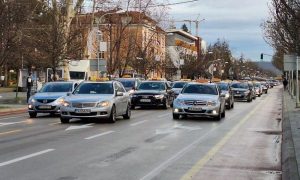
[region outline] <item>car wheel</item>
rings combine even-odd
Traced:
[[[127,113],[123,115],[123,118],[126,119],[130,119],[131,115],[131,110],[129,109],[131,109],[129,104],[128,104],[126,112]]]
[[[111,112],[109,118],[108,117],[109,122],[114,123],[116,122],[116,109],[114,105],[113,106],[111,110]]]
[[[51,118],[52,117],[56,116],[55,115],[54,111],[53,113],[50,113]]]
[[[262,95],[260,94],[257,96],[260,97]]]
[[[133,110],[135,110],[135,106],[133,105],[132,104],[130,108]]]
[[[221,117],[224,118],[226,114],[225,113],[225,107],[222,113],[221,112]]]
[[[60,119],[61,123],[66,124],[64,123],[69,123],[70,119],[68,118],[60,117]]]
[[[167,101],[163,104],[163,109],[167,109],[168,108]]]
[[[266,90],[265,94],[269,93],[267,92]]]
[[[29,112],[30,119],[31,118],[36,118],[37,114],[36,112]]]
[[[249,96],[247,100],[247,102],[251,102],[252,100],[253,99]]]
[[[234,101],[231,106],[232,110],[234,107]]]
[[[179,119],[180,115],[178,114],[174,114],[173,112],[173,119],[177,119],[175,120]]]
[[[221,112],[221,107],[220,109],[217,117],[214,117],[214,119],[218,121],[221,120],[222,116],[220,110]]]

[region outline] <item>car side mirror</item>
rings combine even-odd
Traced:
[[[125,94],[122,92],[116,92],[116,96],[123,96]]]
[[[67,96],[69,96],[73,93],[69,92],[68,91]]]

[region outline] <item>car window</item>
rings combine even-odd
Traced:
[[[143,82],[139,85],[138,90],[166,90],[166,86],[165,86],[164,82]]]
[[[126,92],[126,91],[123,87],[121,83],[115,83],[116,87],[116,90],[119,92]]]
[[[124,87],[129,88],[131,88],[135,87],[135,80],[130,79],[132,80],[120,79],[118,81],[122,83]]]
[[[237,88],[248,89],[249,88],[248,84],[244,83],[235,83],[230,86],[233,88]]]
[[[42,93],[47,92],[71,92],[73,87],[72,88],[73,84],[74,83],[48,83],[44,85],[39,92],[44,92]]]
[[[74,92],[74,94],[112,94],[114,93],[114,89],[113,88],[112,83],[83,83],[78,86]]]
[[[223,90],[228,91],[229,87],[228,84],[224,83],[219,83],[218,86],[220,90]]]
[[[207,94],[218,95],[218,91],[216,87],[217,86],[209,85],[187,85],[187,87],[186,85],[182,91],[183,94]]]
[[[188,83],[186,82],[175,82],[172,87],[173,88],[182,88]]]

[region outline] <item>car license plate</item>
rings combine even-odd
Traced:
[[[189,110],[192,111],[202,111],[202,108],[200,107],[189,107]]]
[[[92,111],[89,109],[75,109],[75,112],[78,113],[90,113]]]
[[[234,95],[234,97],[241,97],[241,95],[237,94],[239,95]]]
[[[140,102],[151,102],[151,99],[140,99]]]
[[[39,109],[51,109],[51,106],[49,105],[41,105],[40,104]]]

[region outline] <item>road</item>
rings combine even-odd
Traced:
[[[69,124],[60,124],[59,118],[41,115],[31,120],[27,114],[22,114],[0,117],[0,179],[7,180],[98,180],[134,180],[161,179],[166,180],[183,179],[281,179],[281,119],[282,87],[276,87],[269,90],[268,94],[256,99],[253,103],[241,102],[236,102],[233,110],[226,111],[226,117],[220,121],[216,121],[200,118],[193,118],[176,120],[172,119],[171,109],[166,110],[156,109],[137,109],[132,112],[132,118],[128,120],[119,119],[115,124],[93,121],[85,122],[78,120],[73,121]]]

